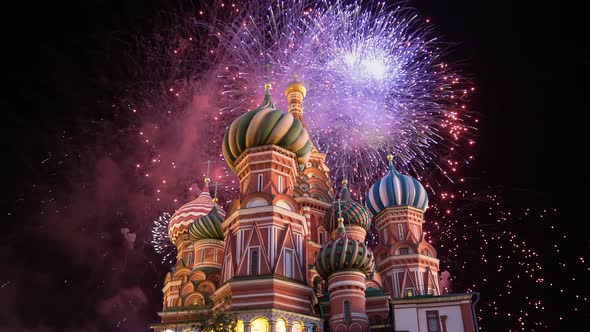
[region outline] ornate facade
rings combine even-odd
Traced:
[[[361,331],[476,331],[471,294],[442,295],[438,278],[439,262],[434,248],[424,240],[422,230],[423,216],[428,204],[427,193],[417,180],[396,171],[391,160],[389,171],[368,190],[365,206],[353,200],[344,180],[342,192],[335,196],[324,154],[313,145],[303,120],[305,87],[295,80],[285,91],[289,107],[287,114],[275,108],[270,98],[270,85],[266,86],[265,99],[259,107],[240,116],[227,128],[222,148],[224,159],[239,178],[239,195],[224,212],[209,192],[207,178],[205,188],[198,198],[177,210],[169,223],[169,237],[178,249],[176,267],[164,278],[162,322],[151,326],[156,331],[198,331],[203,318],[212,312],[231,312],[238,316],[237,332]],[[365,245],[365,237],[372,222],[376,225],[381,244],[373,250]]]

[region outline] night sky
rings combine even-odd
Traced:
[[[149,245],[151,221],[158,215],[144,215],[145,195],[132,194],[133,186],[124,186],[126,175],[113,160],[122,160],[132,146],[118,138],[117,132],[134,124],[115,109],[125,88],[132,85],[137,63],[130,64],[131,36],[151,31],[151,19],[164,10],[179,10],[165,1],[93,1],[18,3],[4,29],[4,80],[9,92],[3,100],[5,153],[4,162],[5,187],[3,200],[4,231],[0,237],[0,331],[144,331],[149,323],[158,322],[156,312],[161,310],[161,285],[168,268]],[[497,300],[499,315],[492,315],[490,307],[480,313],[482,331],[521,330],[513,318],[520,305],[510,296],[542,298],[545,309],[530,312],[526,322],[543,322],[526,326],[525,331],[555,330],[590,322],[588,301],[589,255],[590,243],[584,233],[587,177],[584,161],[586,107],[576,106],[581,80],[588,78],[588,58],[579,45],[584,42],[575,35],[578,23],[554,3],[516,7],[512,2],[438,1],[410,1],[422,16],[430,18],[443,39],[457,43],[450,58],[459,60],[478,88],[471,105],[481,116],[477,133],[476,160],[462,170],[471,191],[490,192],[500,197],[502,208],[518,214],[528,207],[532,212],[511,230],[539,254],[544,279],[553,285],[534,286],[520,280],[511,293]],[[466,290],[472,282],[482,295],[481,309],[499,292],[492,286],[503,283],[512,273],[491,273],[484,275],[475,264],[461,273],[472,273],[457,290]],[[491,206],[471,205],[472,210],[486,215]],[[478,288],[478,280],[485,277],[495,281]],[[125,235],[125,228],[137,236],[135,242]],[[186,194],[177,205],[191,198]]]

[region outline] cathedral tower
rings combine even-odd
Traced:
[[[228,165],[237,173],[240,183],[240,199],[233,202],[222,227],[226,230],[225,258],[222,274],[222,286],[214,295],[216,307],[235,311],[246,320],[242,310],[251,309],[255,303],[258,315],[271,318],[269,324],[273,324],[273,313],[277,310],[282,310],[301,318],[302,322],[313,320],[314,305],[317,301],[313,288],[308,283],[308,255],[306,239],[311,231],[297,201],[293,198],[295,185],[300,171],[309,159],[311,144],[307,131],[300,120],[292,114],[283,112],[275,108],[270,97],[270,85],[266,84],[265,99],[259,107],[237,118],[228,128],[224,137],[223,152]],[[252,327],[245,323],[244,331],[248,332]]]
[[[426,191],[420,182],[410,176],[399,173],[393,166],[393,155],[388,155],[389,169],[385,176],[379,180],[369,188],[366,199],[366,204],[369,210],[375,215],[374,222],[379,235],[380,246],[376,251],[377,270],[382,276],[384,285],[390,295],[394,298],[401,298],[410,296],[431,294],[440,295],[438,275],[439,265],[435,249],[424,240],[422,229],[424,218],[424,213],[428,205],[428,199]]]
[[[369,330],[369,321],[366,310],[366,278],[373,268],[374,260],[371,250],[360,241],[351,238],[343,224],[344,220],[340,214],[337,220],[338,226],[332,240],[324,245],[317,255],[315,267],[317,271],[327,282],[327,290],[329,297],[330,316],[328,321],[331,331],[348,331],[363,332]]]

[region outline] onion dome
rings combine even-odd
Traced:
[[[176,241],[182,234],[187,234],[192,223],[197,219],[208,214],[211,210],[213,206],[212,198],[211,197],[208,186],[209,178],[205,180],[206,184],[200,195],[195,199],[179,208],[172,216],[168,225],[168,231],[169,237],[172,243],[176,243]],[[218,208],[218,213],[224,217],[225,212]]]
[[[200,217],[193,222],[190,227],[188,232],[190,241],[196,241],[206,239],[211,239],[224,240],[224,236],[221,225],[223,221],[223,217],[219,214],[216,203],[214,204],[210,212],[206,215]],[[214,202],[215,202],[216,198],[213,198]]]
[[[338,229],[338,235],[332,240],[324,245],[317,255],[315,261],[315,268],[319,275],[325,279],[331,274],[339,271],[348,270],[356,270],[367,274],[371,272],[374,266],[374,258],[370,249],[361,242],[346,238],[343,223],[340,218]]]
[[[306,95],[306,89],[304,85],[300,82],[296,80],[296,75],[295,78],[286,88],[285,91],[285,95],[287,98],[289,94],[293,92],[297,92],[301,93],[304,98]]]
[[[389,169],[385,176],[372,185],[367,192],[366,199],[366,205],[371,212],[376,215],[387,207],[398,206],[411,206],[424,211],[428,208],[428,198],[426,190],[418,180],[410,176],[399,173],[394,167],[392,162],[393,156],[388,154],[389,165]]]
[[[259,107],[240,116],[226,129],[222,148],[224,157],[230,168],[236,173],[235,163],[234,163],[244,150],[257,146],[272,145],[276,145],[296,154],[298,165],[304,165],[309,158],[312,144],[309,138],[309,134],[299,119],[294,118],[292,114],[287,114],[275,108],[270,98],[270,85],[267,83],[265,97],[262,103]]]
[[[324,226],[330,231],[336,230],[340,208],[345,225],[352,225],[359,226],[367,230],[369,228],[372,216],[365,206],[353,200],[350,192],[347,187],[347,182],[345,179],[342,183],[344,184],[340,197],[340,201],[333,204],[327,211],[324,218]]]

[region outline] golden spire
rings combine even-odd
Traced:
[[[297,81],[297,76],[298,75],[294,74],[294,80],[289,84],[285,90],[285,95],[288,99],[290,94],[293,92],[297,92],[301,94],[302,96],[301,100],[302,99],[306,96],[306,89],[304,85],[301,82]]]

